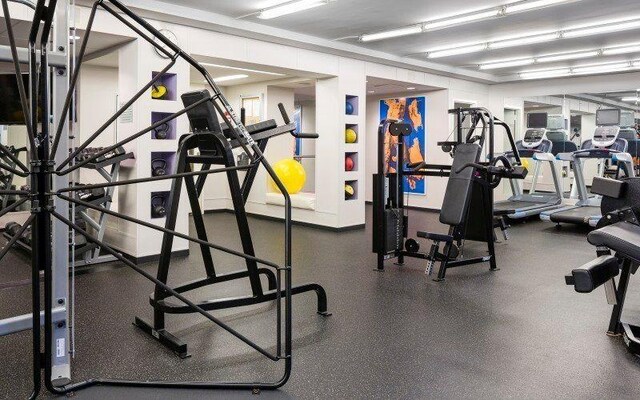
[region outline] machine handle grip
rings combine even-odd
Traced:
[[[290,124],[290,122],[291,122],[284,106],[283,103],[279,103],[278,106],[280,112],[285,123],[286,124]]]

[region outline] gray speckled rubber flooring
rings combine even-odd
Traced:
[[[410,258],[405,268],[390,266],[385,273],[374,273],[375,257],[370,251],[370,229],[338,233],[303,227],[294,227],[294,282],[318,282],[327,289],[332,316],[326,319],[315,314],[315,295],[306,294],[294,297],[294,371],[289,383],[280,391],[264,392],[258,397],[247,392],[172,391],[168,390],[93,388],[74,394],[77,399],[322,399],[640,399],[640,362],[627,353],[620,339],[605,336],[610,311],[601,289],[591,295],[579,295],[564,284],[564,275],[573,267],[594,258],[593,248],[585,240],[585,230],[568,227],[558,231],[551,224],[534,221],[512,227],[510,242],[497,244],[499,272],[490,272],[485,264],[450,270],[446,283],[435,283],[423,274],[424,264]],[[134,316],[151,317],[147,297],[153,286],[127,267],[82,275],[77,278],[77,354],[72,366],[75,381],[95,377],[172,380],[239,380],[276,379],[283,370],[199,316],[168,316],[168,328],[187,342],[193,357],[182,361],[132,326]],[[6,399],[26,398],[30,390],[30,332],[0,338],[0,397]],[[272,348],[274,307],[266,305],[236,311],[215,313],[263,345]],[[282,261],[280,223],[251,219],[257,253],[271,260]],[[29,311],[29,287],[0,290],[0,318]],[[237,234],[228,228],[233,221],[230,214],[206,215],[210,239],[238,247]],[[199,249],[194,246],[190,257],[175,261],[170,282],[177,283],[202,276]],[[0,282],[29,278],[26,256],[12,252],[0,265]],[[640,280],[632,279],[625,319],[640,321]],[[414,211],[411,229],[444,231],[435,214]],[[214,253],[220,271],[230,271],[242,266],[237,260]],[[215,294],[220,297],[243,293],[247,285],[225,284]],[[484,246],[468,244],[467,255],[482,253]],[[193,299],[206,299],[207,291],[192,294]],[[154,273],[155,264],[144,268]]]

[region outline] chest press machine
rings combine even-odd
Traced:
[[[424,163],[404,164],[404,139],[411,131],[410,126],[393,120],[382,120],[378,132],[379,136],[378,173],[374,175],[373,196],[374,200],[373,221],[373,251],[377,256],[377,271],[383,271],[385,260],[397,259],[397,265],[403,265],[405,256],[427,260],[426,273],[430,275],[436,263],[440,264],[436,281],[443,281],[448,268],[488,262],[491,270],[497,270],[494,244],[496,239],[494,231],[493,192],[503,178],[524,179],[528,171],[521,164],[516,145],[508,125],[497,119],[486,108],[451,109],[448,113],[456,116],[457,133],[456,140],[438,143],[443,149],[453,155],[453,165],[437,165]],[[409,220],[405,207],[404,179],[409,176],[433,176],[449,178],[440,215],[440,223],[450,226],[447,234],[418,231],[416,236],[432,242],[428,253],[420,252],[420,246],[416,239],[409,238]],[[494,156],[494,137],[495,125],[502,126],[505,130],[512,148],[515,165],[503,156]],[[466,239],[487,243],[488,255],[464,259],[459,259],[461,253],[460,248]],[[385,137],[387,130],[391,136],[397,137],[397,172],[389,172],[385,163]],[[471,119],[471,126],[465,135],[462,128],[467,117]],[[487,144],[487,161],[481,161],[482,151]],[[441,252],[440,245],[445,244]]]

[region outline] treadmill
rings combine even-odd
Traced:
[[[540,213],[540,218],[544,221],[549,221],[557,224],[568,223],[595,227],[601,218],[600,205],[600,197],[589,195],[584,175],[584,161],[588,159],[599,159],[608,160],[617,165],[618,174],[622,171],[628,176],[634,176],[632,157],[626,152],[628,145],[627,141],[619,137],[621,112],[617,109],[603,109],[596,112],[597,127],[592,140],[585,141],[579,150],[572,153],[561,153],[556,156],[557,160],[569,161],[573,168],[578,196],[578,200],[575,205]]]
[[[562,206],[561,188],[555,158],[551,152],[553,146],[551,142],[545,138],[546,128],[529,128],[525,133],[524,139],[516,143],[520,158],[530,158],[534,160],[535,164],[532,184],[528,193],[523,193],[519,180],[509,179],[512,195],[508,200],[494,202],[494,216],[506,216],[512,219],[520,219],[540,214],[541,212],[556,209]],[[536,192],[537,181],[542,171],[543,162],[548,162],[551,168],[552,175],[555,189],[555,193],[541,192]],[[513,153],[505,153],[506,157],[513,158]]]

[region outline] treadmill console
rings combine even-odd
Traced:
[[[600,148],[606,148],[612,146],[616,141],[618,137],[620,130],[620,126],[598,126],[595,131],[592,143],[593,147]]]
[[[539,129],[528,129],[525,133],[524,139],[522,141],[522,146],[528,149],[536,148],[541,145],[546,133],[546,129]]]

